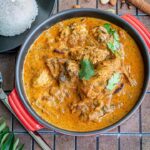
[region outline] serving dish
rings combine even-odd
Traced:
[[[119,125],[133,114],[134,111],[138,108],[142,101],[146,91],[148,83],[149,77],[149,68],[150,64],[149,61],[148,48],[145,43],[144,41],[136,30],[130,25],[127,22],[115,15],[111,14],[95,9],[74,9],[76,10],[71,10],[65,11],[51,17],[35,29],[29,36],[22,47],[18,57],[16,68],[16,89],[11,93],[9,97],[9,101],[11,106],[22,121],[27,126],[29,130],[38,130],[44,127],[49,128],[51,128],[59,132],[66,134],[79,136],[80,135],[84,136],[85,135],[97,134],[113,128]],[[46,29],[56,23],[63,20],[75,17],[80,17],[85,17],[83,16],[98,18],[102,19],[107,20],[121,27],[127,31],[135,40],[139,47],[144,61],[144,66],[145,72],[144,83],[141,94],[138,101],[132,110],[123,118],[121,120],[110,126],[102,129],[88,132],[77,132],[65,130],[56,127],[52,125],[45,121],[36,114],[28,102],[24,91],[22,79],[22,72],[24,60],[28,50],[33,41]]]
[[[0,34],[0,53],[5,52],[10,52],[14,51],[14,49],[21,45],[23,43],[27,36],[29,34],[40,24],[49,17],[52,13],[54,8],[55,2],[55,0],[47,0],[43,1],[41,0],[37,0],[38,10],[38,15],[35,20],[31,26],[31,28],[19,35],[9,37],[1,36]]]

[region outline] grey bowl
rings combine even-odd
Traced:
[[[57,131],[58,132],[65,134],[76,136],[80,136],[93,135],[101,133],[114,128],[122,123],[130,117],[140,105],[143,99],[147,89],[150,73],[150,63],[149,58],[148,49],[145,43],[141,37],[135,29],[125,21],[118,16],[107,12],[101,11],[97,9],[86,8],[83,8],[79,9],[74,9],[61,12],[51,17],[37,27],[28,37],[22,47],[19,54],[16,67],[16,88],[20,98],[27,109],[36,120],[41,124],[47,128],[50,128]],[[142,57],[143,57],[145,73],[144,82],[141,94],[140,95],[137,102],[130,112],[124,117],[117,122],[112,125],[109,126],[102,129],[86,132],[78,132],[66,130],[57,127],[47,122],[40,117],[32,108],[29,103],[25,94],[22,79],[23,62],[30,46],[37,37],[46,29],[58,22],[64,20],[75,17],[86,17],[91,17],[103,19],[111,22],[121,27],[127,31],[133,38],[139,46]]]

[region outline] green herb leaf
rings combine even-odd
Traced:
[[[85,59],[80,62],[81,68],[79,74],[79,78],[81,79],[85,78],[83,79],[88,80],[95,74],[93,65],[90,60],[86,59]]]
[[[113,43],[116,50],[118,50],[120,48],[120,44],[119,41],[115,40],[114,39],[114,43]]]
[[[103,25],[105,29],[106,29],[109,34],[114,35],[112,34],[116,31],[113,29],[112,29],[110,24],[108,23],[106,23]]]
[[[22,146],[19,142],[19,139],[16,139],[16,141],[13,133],[10,133],[9,127],[7,126],[5,120],[0,118],[0,150],[18,150],[16,149],[21,150],[23,149],[23,144]]]
[[[120,47],[120,44],[118,40],[115,40],[119,38],[117,34],[115,34],[115,37],[113,42],[108,42],[107,45],[110,50],[114,53],[118,51]]]
[[[19,143],[19,139],[17,138],[14,143],[13,146],[12,150],[16,150]]]
[[[120,47],[119,38],[119,36],[116,30],[111,28],[111,25],[109,23],[105,23],[104,26],[108,33],[114,36],[112,37],[114,38],[113,42],[108,42],[107,45],[110,50],[114,53],[116,53],[117,49],[118,51]]]
[[[1,145],[1,150],[10,150],[12,147],[14,140],[14,134],[11,133],[11,135],[10,133],[6,141],[5,140],[5,144],[4,142],[2,146]]]
[[[119,41],[119,36],[117,32],[115,31],[113,34],[115,40]]]
[[[6,127],[6,122],[2,122],[0,125],[0,132],[2,132]]]
[[[112,44],[112,42],[108,42],[107,45],[110,50],[114,53],[118,51],[120,47],[120,43],[118,41],[114,40]]]
[[[111,25],[109,23],[105,23],[104,26],[104,27],[107,31],[109,33],[111,29]]]
[[[1,132],[0,133],[0,143],[2,140],[3,136],[7,133],[9,133],[9,128],[7,127]]]
[[[116,49],[114,46],[114,44],[110,42],[108,42],[107,45],[110,50],[114,53]]]
[[[20,145],[19,146],[16,150],[22,150],[24,146],[24,144]]]
[[[118,84],[120,81],[120,76],[121,78],[120,73],[114,73],[112,77],[108,80],[108,83],[106,87],[108,90],[113,90],[117,83]]]

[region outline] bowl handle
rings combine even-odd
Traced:
[[[27,110],[23,104],[18,96],[16,89],[15,89],[9,94],[8,99],[8,101],[12,109],[18,118],[26,129],[30,131],[36,131],[41,129],[44,128],[43,126],[39,124]]]
[[[150,33],[147,28],[146,28],[142,22],[141,22],[135,17],[130,14],[126,14],[120,17],[122,18],[134,27],[139,33],[142,37],[146,43],[148,47],[149,53],[150,51]]]

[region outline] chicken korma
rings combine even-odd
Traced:
[[[24,87],[28,100],[32,107],[38,115],[51,124],[63,129],[74,131],[90,131],[103,128],[113,124],[119,120],[127,114],[137,102],[142,89],[144,77],[144,67],[142,57],[139,49],[133,38],[123,29],[109,22],[95,18],[83,17],[79,17],[59,22],[43,32],[34,42],[31,46],[26,56],[24,63],[23,77]]]

